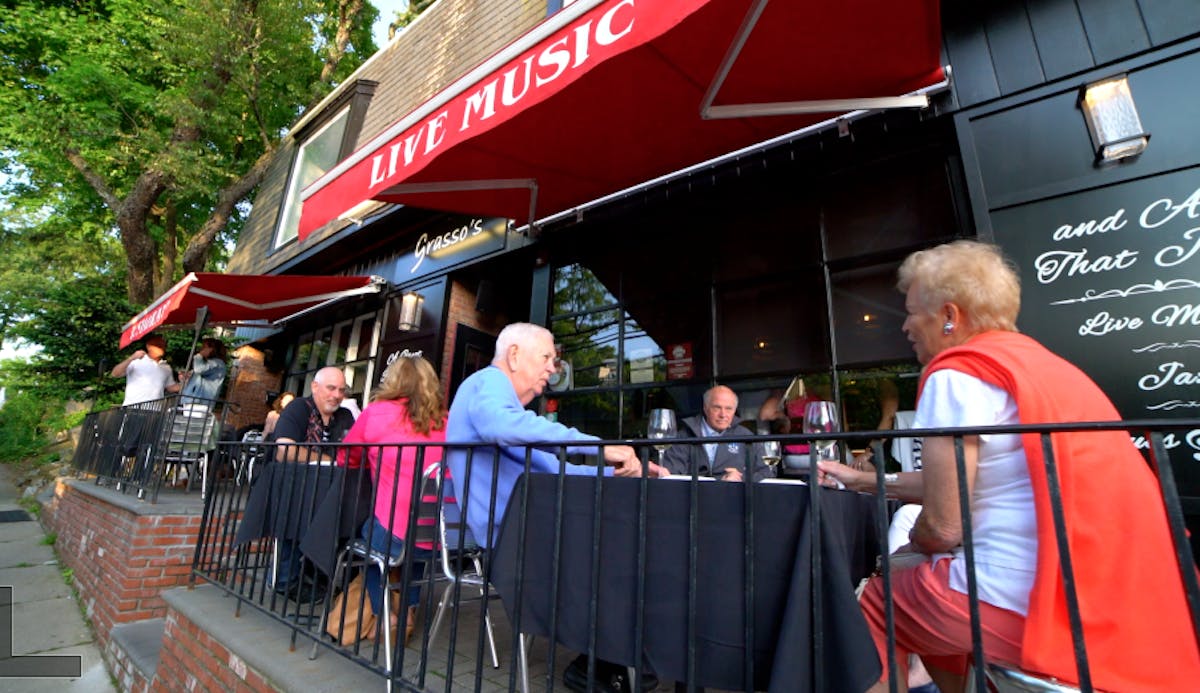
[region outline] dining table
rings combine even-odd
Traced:
[[[351,469],[334,465],[273,462],[263,466],[255,476],[235,536],[235,545],[264,537],[295,542],[307,558],[326,575],[332,575],[338,549],[351,537],[355,536],[371,512],[372,486],[367,468]]]
[[[728,690],[816,690],[863,691],[880,678],[881,665],[854,592],[857,583],[874,569],[878,548],[874,497],[783,480],[764,483],[608,478],[531,473],[521,477],[508,504],[491,559],[491,578],[515,627],[525,634],[546,637],[569,649],[629,667],[638,664],[663,679]],[[821,512],[810,512],[814,499]]]

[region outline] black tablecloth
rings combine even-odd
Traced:
[[[299,542],[300,549],[323,573],[332,574],[338,548],[343,541],[355,535],[371,513],[371,483],[366,469],[351,470],[341,467],[277,462],[266,465],[257,473],[235,536],[236,544],[264,537],[268,537]]]
[[[814,619],[809,500],[809,487],[783,484],[754,484],[750,488],[754,510],[753,541],[748,560],[745,512],[747,486],[710,481],[696,486],[697,528],[693,539],[688,527],[693,484],[682,481],[651,481],[647,489],[643,664],[666,680],[684,681],[687,673],[689,546],[696,545],[695,655],[696,685],[739,690],[746,686],[746,564],[753,568],[753,680],[755,689],[791,691],[814,689],[813,622],[819,622],[824,640],[824,690],[862,691],[879,678],[882,670],[853,592],[856,582],[873,568],[876,549],[873,498],[832,490],[821,490],[822,564],[818,578],[823,592],[823,618]],[[593,529],[597,479],[590,477],[563,478],[563,512],[556,641],[580,653],[588,649],[591,598],[597,598],[596,657],[626,665],[635,664],[637,557],[640,480],[616,479],[603,480],[597,589],[593,589]],[[559,477],[534,473],[518,484],[510,501],[493,556],[493,578],[511,618],[515,618],[519,565],[524,565],[520,583],[521,631],[549,637]],[[530,489],[523,564],[518,560],[522,502],[526,482]]]

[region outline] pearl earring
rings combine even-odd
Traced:
[[[944,323],[942,331],[944,335],[950,335],[953,331],[955,326],[953,322],[948,321]]]

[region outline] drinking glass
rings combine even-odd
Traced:
[[[828,401],[813,401],[806,404],[803,427],[803,431],[807,434],[817,435],[838,432],[840,429],[837,412],[834,402]],[[812,442],[817,448],[821,459],[838,459],[836,441],[819,439]]]
[[[773,469],[777,467],[782,458],[780,441],[775,440],[769,440],[762,443],[763,455],[763,462]]]
[[[663,441],[675,437],[677,432],[675,412],[670,409],[657,408],[650,411],[647,432],[647,438]],[[668,442],[653,445],[658,450],[660,458],[663,452],[669,446]]]

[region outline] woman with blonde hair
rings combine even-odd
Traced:
[[[421,357],[400,357],[385,370],[381,384],[373,394],[370,402],[342,441],[348,445],[346,455],[338,462],[353,468],[360,467],[365,456],[375,485],[375,502],[373,516],[362,527],[362,535],[376,551],[395,557],[402,555],[411,510],[416,509],[411,497],[414,477],[442,459],[443,447],[434,444],[445,442],[446,412],[443,393],[438,377],[429,362]],[[431,558],[431,547],[413,546],[414,568],[407,597],[406,644],[415,627],[415,615],[420,593],[419,579],[423,572],[425,562]],[[365,586],[376,614],[383,613],[382,586],[378,571],[366,571]],[[423,470],[417,470],[418,460],[422,463]]]
[[[1124,430],[1053,433],[1051,438],[1092,683],[1097,690],[1160,691],[1192,689],[1200,679],[1200,656],[1156,478]],[[1016,330],[1021,286],[1015,269],[995,245],[962,240],[914,253],[900,267],[898,288],[906,294],[904,331],[923,367],[913,428],[927,429],[1120,420],[1120,415],[1099,387],[1081,370]],[[981,433],[960,438],[970,504],[973,548],[983,646],[987,659],[1069,682],[1078,681],[1041,435]],[[961,690],[972,643],[954,437],[926,436],[922,445],[922,471],[885,475],[891,494],[923,505],[905,546],[893,555],[909,554],[911,560],[894,561],[892,577],[896,652],[902,675],[909,653],[919,654],[943,693]],[[883,662],[887,651],[883,580],[874,577],[864,591],[860,604]],[[819,468],[856,491],[874,488],[874,475],[823,461]],[[884,679],[873,690],[887,690]]]

